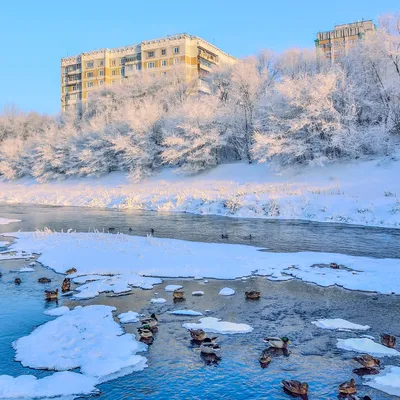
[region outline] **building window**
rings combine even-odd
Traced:
[[[88,88],[93,87],[93,82],[88,82],[87,85]]]
[[[104,81],[102,80],[101,81],[100,79],[99,84],[101,87],[104,83]]]
[[[174,58],[174,62],[175,66],[177,64],[179,64],[179,58]]]
[[[168,66],[167,65],[167,60],[162,60],[161,63],[162,67]]]
[[[87,62],[86,67],[89,68],[93,68],[93,62],[91,61],[92,62]]]
[[[141,70],[141,64],[136,64],[136,70]]]
[[[112,70],[112,76],[118,75],[117,74],[117,70]]]
[[[161,55],[164,56],[166,55],[166,49],[162,49],[161,51]]]
[[[147,52],[147,58],[151,58],[154,57],[154,51],[151,51]]]
[[[155,63],[153,62],[148,62],[147,65],[148,68],[155,68]]]
[[[111,63],[112,66],[115,66],[116,65],[116,61],[114,60],[112,60]]]
[[[174,47],[174,54],[178,54],[179,52],[179,47]]]
[[[163,71],[162,74],[163,77],[166,77],[167,73],[168,72]]]
[[[104,76],[104,70],[99,70],[99,76]]]
[[[99,66],[104,66],[104,61],[102,60],[99,61]]]
[[[93,72],[88,72],[87,74],[87,78],[92,78],[93,76]]]

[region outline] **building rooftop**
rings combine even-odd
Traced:
[[[115,53],[127,51],[131,50],[136,52],[140,51],[140,45],[147,45],[155,43],[159,43],[172,40],[177,40],[181,39],[185,37],[191,39],[197,39],[201,43],[203,43],[231,58],[236,59],[235,57],[221,50],[221,49],[207,41],[197,36],[195,36],[185,33],[178,33],[180,34],[168,35],[161,38],[149,40],[145,40],[138,44],[131,45],[114,48],[105,48],[84,52],[74,56],[65,57],[61,59],[61,63],[67,63],[73,61],[80,61],[77,59],[81,56],[96,55],[107,52],[111,53]]]

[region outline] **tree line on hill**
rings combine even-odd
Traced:
[[[400,16],[388,15],[381,18],[379,28],[333,64],[317,56],[315,50],[290,49],[278,55],[266,50],[228,67],[218,67],[202,78],[210,93],[197,94],[196,83],[186,84],[182,79],[178,68],[168,78],[139,73],[125,84],[108,87],[94,93],[90,98],[86,107],[78,105],[75,109],[57,116],[50,116],[6,110],[0,116],[0,175],[7,179],[30,176],[42,181],[73,176],[95,176],[115,171],[127,171],[133,180],[140,180],[166,165],[174,167],[178,173],[195,173],[229,161],[267,162],[277,166],[300,164],[323,164],[340,160],[350,160],[373,155],[388,155],[395,149],[400,133]]]

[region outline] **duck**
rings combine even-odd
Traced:
[[[113,227],[108,228],[109,231],[115,231],[115,228]]]
[[[55,291],[53,290],[46,290],[45,292],[45,296],[47,300],[54,300],[58,299],[58,287]]]
[[[16,285],[20,285],[21,283],[21,279],[17,277],[18,278],[15,278],[14,282]]]
[[[133,230],[130,226],[129,231],[130,232],[134,231]]]
[[[141,340],[148,341],[152,341],[153,339],[153,334],[151,330],[149,325],[143,325],[143,326],[138,328],[138,332],[141,339]]]
[[[190,333],[192,339],[199,342],[205,340],[207,336],[204,330],[202,329],[189,329],[189,333]]]
[[[65,278],[62,283],[62,291],[63,293],[67,292],[71,290],[71,282],[70,278]]]
[[[174,290],[173,294],[173,298],[174,300],[179,299],[184,299],[184,296],[185,292],[180,289],[175,289],[177,290]]]
[[[214,354],[219,351],[220,351],[220,346],[217,344],[210,338],[205,338],[200,346],[200,349],[201,353],[206,354]]]
[[[259,359],[260,364],[265,367],[266,366],[272,361],[271,357],[268,352],[264,350],[260,356]]]
[[[218,365],[218,364],[221,359],[219,356],[214,353],[213,354],[209,354],[201,353],[201,357],[204,361],[206,365]]]
[[[352,377],[350,381],[347,381],[339,385],[338,389],[340,394],[348,395],[349,394],[355,394],[357,391],[356,385],[354,380]]]
[[[294,380],[282,380],[282,383],[283,389],[293,394],[298,395],[307,395],[309,386],[308,387],[308,383]]]
[[[152,227],[150,230],[152,236],[153,234],[154,236],[155,231]]]
[[[46,277],[42,277],[38,279],[38,283],[50,283],[51,281],[51,279]]]
[[[245,236],[245,239],[252,240],[253,237],[252,234],[247,235],[249,236]]]
[[[368,354],[365,354],[365,355],[354,357],[353,359],[364,367],[368,369],[380,368],[380,360]]]
[[[149,316],[151,317],[147,317],[141,320],[142,326],[149,326],[149,330],[150,329],[157,327],[158,323],[158,321],[157,316],[153,313]]]
[[[221,239],[228,239],[228,234],[221,234]]]
[[[360,397],[355,395],[350,395],[345,398],[348,400],[373,400],[369,397],[371,396],[364,396]]]
[[[67,275],[73,274],[77,272],[77,269],[73,267],[73,268],[68,269],[66,272]]]
[[[285,336],[281,338],[277,337],[267,337],[262,340],[267,343],[272,347],[278,349],[287,349],[289,343],[290,344],[291,343],[289,338]]]
[[[340,268],[338,264],[334,262],[330,263],[330,268],[334,269],[338,269]]]
[[[260,299],[260,292],[258,291],[246,291],[245,294],[246,299],[252,300],[256,300]]]
[[[382,345],[383,345],[390,348],[394,348],[396,344],[396,337],[392,335],[388,334],[381,334],[381,341]]]

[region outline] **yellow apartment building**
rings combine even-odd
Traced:
[[[208,74],[214,65],[230,65],[238,61],[237,59],[201,38],[184,33],[153,40],[144,41],[137,45],[117,48],[96,50],[82,53],[76,56],[61,58],[61,107],[63,112],[74,107],[79,102],[86,103],[92,92],[104,86],[118,84],[129,81],[130,77],[140,71],[150,72],[156,76],[167,76],[173,73],[178,73],[186,83],[195,82],[199,91],[206,91],[207,87],[202,79]]]
[[[375,26],[372,20],[368,20],[364,21],[361,21],[334,26],[334,30],[317,33],[317,37],[315,41],[316,50],[319,57],[324,58],[333,62],[337,61],[340,57],[348,53],[351,48],[354,47],[358,40],[362,39],[371,32],[375,31]]]

